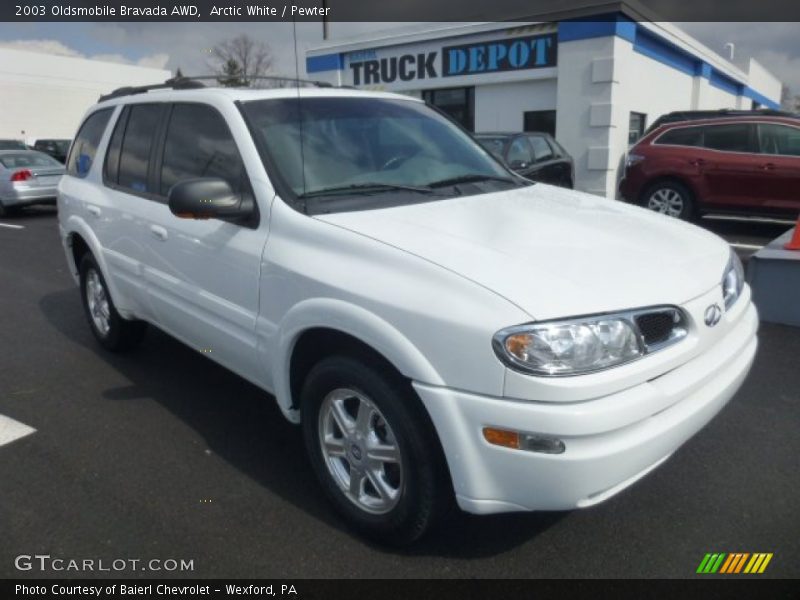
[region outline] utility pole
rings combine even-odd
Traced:
[[[328,40],[328,24],[329,26],[327,15],[327,0],[322,0],[323,15],[322,18],[322,32],[323,40]]]

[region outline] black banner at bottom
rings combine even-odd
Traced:
[[[705,600],[754,597],[776,599],[800,599],[800,586],[796,580],[752,579],[725,579],[712,576],[703,580],[412,580],[325,580],[321,579],[271,580],[223,580],[219,579],[177,580],[54,579],[3,580],[0,584],[0,597],[4,600],[29,598],[34,599],[72,600],[85,598],[102,599],[157,600],[179,598],[205,598],[212,600],[243,598],[294,600],[377,600],[420,600],[424,599],[449,600],[497,599],[501,600],[532,599],[559,600],[563,598],[682,598],[701,597]]]

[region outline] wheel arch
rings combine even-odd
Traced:
[[[331,299],[310,299],[302,302],[289,311],[284,319],[278,339],[276,356],[281,358],[274,362],[273,377],[275,395],[281,409],[287,418],[293,422],[299,422],[300,415],[298,407],[299,391],[304,376],[319,359],[337,352],[370,354],[400,375],[410,380],[422,381],[434,385],[445,385],[441,376],[419,349],[403,334],[388,322],[364,308],[343,301]]]
[[[701,200],[695,185],[691,182],[690,178],[685,177],[679,174],[667,173],[651,177],[642,188],[638,200],[638,206],[646,207],[647,196],[651,189],[658,184],[665,183],[674,183],[678,184],[687,190],[690,195],[691,212],[688,218],[698,218],[701,214]]]
[[[64,236],[68,265],[74,279],[79,283],[80,269],[80,261],[86,253],[90,253],[99,267],[109,289],[113,302],[121,314],[126,315],[127,311],[120,304],[121,297],[110,274],[108,266],[100,242],[89,226],[81,219],[73,215],[63,225],[66,232]]]

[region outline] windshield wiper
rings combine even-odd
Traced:
[[[379,183],[375,183],[363,183],[353,184],[323,188],[307,192],[298,196],[300,198],[306,198],[352,192],[361,193],[380,192],[398,190],[429,194],[435,192],[429,186],[418,186],[397,184]]]
[[[480,182],[485,181],[496,181],[514,184],[518,184],[518,182],[512,179],[498,176],[477,174],[467,174],[465,175],[449,178],[433,182],[427,185],[432,188],[442,187],[464,183]]]

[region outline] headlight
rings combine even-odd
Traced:
[[[687,332],[685,316],[677,307],[656,307],[615,314],[596,315],[573,319],[529,324],[507,328],[500,331],[493,337],[493,346],[498,357],[511,368],[542,376],[576,375],[605,369],[629,362],[684,338]]]
[[[729,261],[724,273],[722,281],[722,287],[724,303],[727,311],[734,304],[740,295],[744,285],[744,270],[741,261],[736,253],[731,249]]]
[[[632,166],[640,162],[646,158],[642,155],[634,154],[627,154],[625,162],[625,167],[627,168]]]

